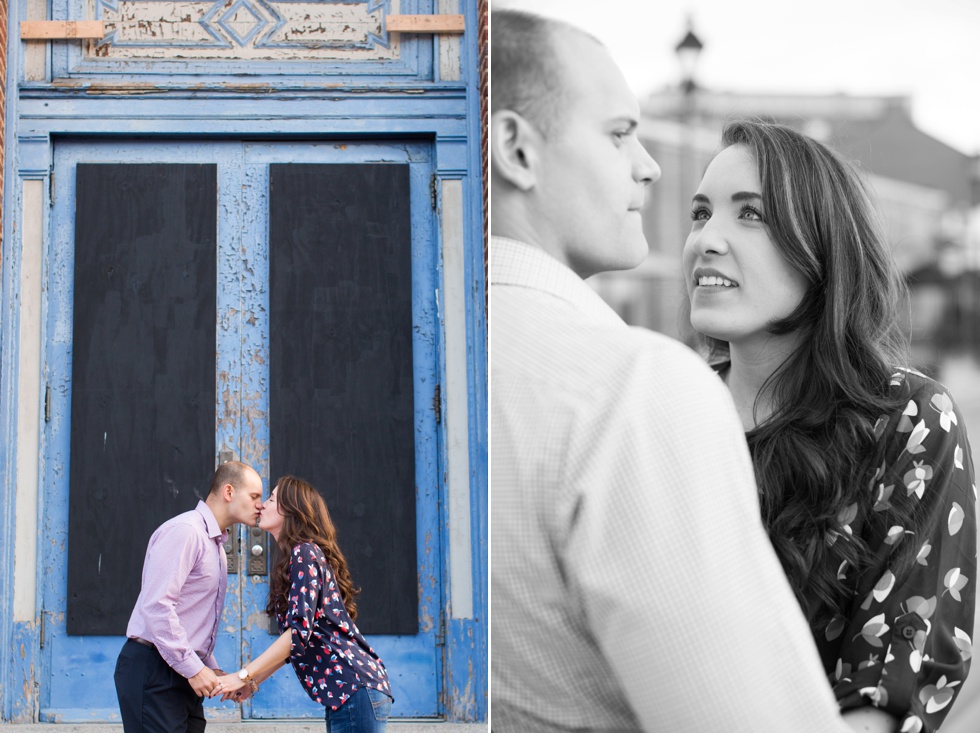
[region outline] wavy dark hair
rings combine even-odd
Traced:
[[[355,599],[360,590],[354,587],[345,558],[338,545],[336,529],[322,496],[304,479],[289,475],[281,477],[276,486],[278,508],[283,517],[283,524],[276,542],[280,554],[271,573],[269,596],[266,612],[271,616],[286,614],[287,596],[290,586],[289,568],[292,549],[299,543],[312,542],[321,548],[332,571],[346,609],[352,620],[356,620],[357,610]]]
[[[757,164],[767,231],[784,258],[805,277],[808,286],[798,307],[786,317],[769,323],[770,334],[799,333],[799,346],[770,377],[758,396],[771,396],[773,412],[746,435],[755,468],[764,522],[784,569],[815,633],[847,608],[856,579],[872,552],[860,538],[843,529],[856,506],[870,523],[889,521],[882,514],[868,511],[873,497],[868,485],[881,458],[874,432],[875,421],[902,402],[888,390],[893,371],[907,364],[908,346],[895,317],[905,288],[885,240],[883,229],[866,187],[856,170],[827,146],[788,127],[756,120],[739,120],[725,125],[721,146],[745,146]],[[727,353],[728,343],[700,336],[714,362]],[[853,569],[850,582],[837,576],[844,561]]]

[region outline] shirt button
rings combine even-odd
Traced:
[[[915,634],[915,628],[911,625],[906,625],[901,629],[901,633],[904,638],[909,640],[913,638]]]

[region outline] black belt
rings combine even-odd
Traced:
[[[140,644],[148,647],[155,648],[154,644],[144,639],[137,637],[130,637],[130,640]]]

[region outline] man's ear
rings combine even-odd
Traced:
[[[222,486],[222,497],[226,502],[230,502],[234,498],[235,489],[233,485],[229,483],[227,483]]]
[[[542,135],[528,121],[519,114],[510,110],[503,110],[492,114],[491,119],[490,149],[491,167],[494,173],[522,191],[530,190],[536,183],[538,157],[538,150],[543,141]]]

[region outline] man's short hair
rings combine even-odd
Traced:
[[[245,480],[247,472],[250,467],[243,463],[238,461],[228,461],[219,465],[212,478],[209,492],[209,496],[218,494],[225,484],[230,484],[237,490],[241,488]]]
[[[503,110],[510,110],[519,114],[543,134],[547,134],[554,129],[561,116],[569,95],[567,79],[556,49],[565,34],[576,33],[596,41],[590,34],[562,21],[516,10],[504,9],[491,11],[491,113]]]

